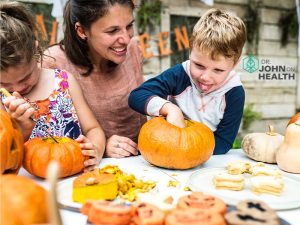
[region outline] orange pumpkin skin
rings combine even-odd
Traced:
[[[82,155],[81,149],[79,143],[69,138],[65,137],[54,137],[60,143],[56,143],[53,139],[46,137],[48,138],[35,138],[28,141],[24,144],[24,153],[23,167],[31,174],[40,177],[45,178],[48,165],[50,161],[55,160],[59,163],[60,167],[60,171],[59,178],[70,176],[78,173],[83,170],[84,166],[84,161],[89,158]]]
[[[7,225],[18,225],[41,224],[48,223],[49,221],[48,211],[47,204],[47,193],[45,189],[31,180],[27,178],[10,174],[6,175],[1,175],[0,178],[0,200],[0,224]]]
[[[291,118],[288,124],[289,125],[297,121],[297,120],[300,116],[300,112],[298,113]]]
[[[2,110],[0,112],[0,162],[1,174],[6,173],[15,173],[17,174],[22,164],[24,150],[23,149],[23,137],[18,125],[11,117],[6,111]]]
[[[207,161],[212,155],[215,146],[214,133],[205,125],[195,121],[185,121],[187,127],[183,128],[180,128],[169,123],[162,117],[156,117],[145,123],[141,129],[138,140],[138,147],[143,157],[149,162],[154,165],[161,167],[173,169],[188,169],[199,165]]]

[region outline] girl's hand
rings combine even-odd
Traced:
[[[18,92],[14,92],[12,96],[10,96],[6,97],[3,101],[4,107],[5,105],[8,110],[8,112],[11,116],[13,118],[16,120],[20,127],[23,132],[30,131],[30,133],[35,124],[31,117],[33,114],[35,110],[34,109]]]
[[[119,158],[121,158],[126,157],[134,155],[138,155],[138,153],[137,144],[134,142],[129,138],[121,136],[115,135],[113,135],[107,140],[105,154],[106,157]]]
[[[92,170],[100,163],[102,157],[99,154],[99,150],[97,146],[96,146],[92,143],[90,141],[86,136],[82,135],[81,135],[74,141],[77,141],[79,143],[82,150],[82,154],[85,156],[89,156],[89,159],[84,162],[84,166],[85,166],[84,172]]]

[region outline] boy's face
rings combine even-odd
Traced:
[[[209,93],[219,88],[223,83],[226,79],[231,70],[233,69],[236,64],[234,63],[233,59],[229,58],[225,58],[224,56],[220,55],[217,56],[216,59],[212,59],[210,54],[202,51],[196,48],[193,48],[190,53],[190,68],[191,76],[195,84],[205,93]]]

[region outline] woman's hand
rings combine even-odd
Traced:
[[[97,146],[96,146],[92,143],[90,141],[86,136],[82,135],[81,135],[74,141],[77,141],[79,143],[82,150],[82,154],[85,156],[89,156],[89,159],[84,162],[84,166],[85,166],[84,172],[92,170],[99,164],[102,158],[99,153],[99,150]]]
[[[30,136],[30,134],[35,124],[35,123],[31,118],[31,117],[34,113],[34,109],[18,92],[14,92],[12,96],[10,96],[6,97],[3,101],[3,105],[8,109],[8,113],[10,114],[12,118],[14,118],[20,127],[24,137],[24,135],[29,133]],[[27,138],[23,139],[26,140]]]
[[[105,154],[106,157],[119,158],[121,158],[126,157],[134,155],[138,155],[138,153],[137,144],[134,142],[129,138],[121,136],[115,135],[113,135],[107,140]]]

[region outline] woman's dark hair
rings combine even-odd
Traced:
[[[1,51],[0,64],[1,70],[6,70],[10,67],[16,66],[22,63],[27,63],[31,61],[35,57],[42,56],[41,41],[40,36],[33,17],[29,10],[26,6],[21,3],[17,2],[0,2],[0,43]],[[38,46],[36,46],[36,41],[39,41]]]
[[[73,64],[86,68],[88,70],[82,75],[89,75],[93,69],[93,66],[90,59],[88,55],[89,49],[87,42],[79,37],[75,29],[75,23],[79,22],[84,29],[90,29],[91,25],[100,18],[104,16],[108,11],[110,7],[116,4],[127,5],[134,9],[134,4],[132,0],[68,0],[65,6],[64,11],[64,39],[60,43],[61,49],[65,51],[66,55]]]

